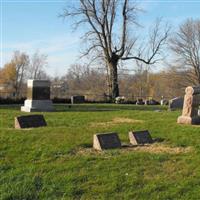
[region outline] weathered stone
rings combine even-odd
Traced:
[[[76,104],[83,103],[85,102],[85,96],[71,96],[71,103],[73,104],[75,104],[78,103]]]
[[[121,142],[119,138],[117,133],[98,133],[100,134],[95,134],[93,137],[93,148],[97,150],[111,149],[116,148],[120,148],[121,146]]]
[[[168,103],[168,100],[164,99],[161,99],[160,104],[160,105],[164,106],[162,105],[168,105],[169,101]]]
[[[170,100],[169,101],[169,110],[170,110],[173,111],[171,110],[182,109],[183,108],[183,104],[184,98],[182,97],[177,97],[175,98],[174,98]]]
[[[157,105],[161,104],[157,101],[153,99],[149,99],[151,100],[146,100],[145,103],[145,105]]]
[[[153,143],[152,137],[151,136],[149,132],[147,131],[149,130],[145,130],[143,131],[133,131],[129,132],[129,139],[131,144],[135,145],[146,144]]]
[[[52,102],[50,99],[50,82],[47,80],[28,80],[27,85],[27,100],[25,100],[24,106],[21,107],[21,111],[27,112],[40,111],[54,111]]]
[[[136,104],[137,105],[144,105],[145,104],[143,100],[144,99],[137,99]]]
[[[177,123],[184,124],[200,124],[200,116],[198,116],[198,109],[200,101],[200,87],[192,87],[190,86],[185,89],[184,103],[182,113],[182,115],[178,117],[177,122]]]
[[[15,127],[16,129],[27,128],[32,128],[44,126],[47,126],[46,122],[43,116],[44,115],[24,115],[26,116],[21,116],[15,117]]]

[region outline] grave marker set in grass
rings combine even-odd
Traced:
[[[74,107],[69,113],[65,105],[56,105],[57,112],[38,113],[43,114],[48,126],[41,128],[34,128],[28,131],[21,131],[13,128],[13,121],[14,117],[22,115],[20,111],[20,106],[1,107],[0,110],[0,182],[0,199],[4,200],[13,199],[71,199],[107,199],[111,200],[120,199],[140,199],[144,200],[155,199],[159,200],[168,199],[179,199],[183,200],[194,199],[200,199],[199,187],[200,173],[199,169],[200,157],[200,141],[199,126],[182,126],[176,123],[177,116],[180,116],[180,111],[167,112],[167,107],[163,107],[163,112],[154,112],[155,107],[151,106],[144,106],[104,104],[95,105],[91,104],[86,105],[82,104],[78,112]],[[97,151],[92,148],[92,136],[96,133],[103,133],[106,132],[114,132],[119,134],[122,148],[111,150],[101,151]],[[131,130],[149,130],[153,138],[164,138],[165,140],[161,143],[154,143],[150,145],[126,146],[122,145],[128,143],[128,132]],[[119,123],[114,122],[111,126],[89,126],[92,124],[103,122],[108,124],[117,118]],[[142,120],[142,123],[129,121],[127,119],[132,119]],[[96,110],[92,112],[88,111],[95,107]],[[110,111],[113,107],[118,109],[114,111]],[[104,111],[99,112],[103,107]]]
[[[132,132],[134,131],[129,132],[129,137],[130,143],[134,145],[146,144],[150,143],[149,144],[153,143],[152,137],[151,136],[148,130],[143,130],[145,131],[136,131]]]
[[[26,116],[21,116],[15,117],[15,128],[17,129],[30,128],[34,128],[38,127],[47,126],[47,124],[45,120],[43,115],[24,115]]]
[[[98,133],[93,136],[93,148],[97,150],[104,150],[109,149],[120,148],[122,147],[120,139],[117,133]],[[129,132],[129,139],[131,144],[134,145],[141,145],[154,143],[153,142],[152,138],[148,130],[144,130],[146,131],[134,131]]]
[[[111,149],[116,148],[120,148],[121,146],[121,142],[119,138],[117,133],[107,133],[101,134],[101,133],[99,134],[95,134],[93,137],[93,148],[97,150]]]

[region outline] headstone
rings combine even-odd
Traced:
[[[93,137],[93,148],[97,150],[111,149],[116,148],[120,148],[121,146],[121,142],[119,138],[117,133],[102,133],[98,134],[95,134]]]
[[[135,145],[146,144],[153,143],[152,137],[151,136],[149,132],[147,131],[149,130],[145,130],[143,131],[133,131],[129,132],[129,139],[131,144]]]
[[[21,111],[27,112],[42,111],[52,111],[54,110],[52,102],[50,99],[50,81],[46,80],[28,80],[27,85],[27,98],[25,101],[24,106],[21,107]]]
[[[71,103],[73,104],[75,104],[78,103],[76,104],[83,103],[85,102],[85,96],[71,96]]]
[[[15,117],[15,127],[16,129],[27,128],[32,128],[44,126],[47,126],[46,122],[43,116],[44,115],[24,115],[26,116],[21,116]]]
[[[164,99],[161,99],[160,104],[160,105],[164,106],[162,105],[168,105],[168,100]]]
[[[136,105],[144,105],[145,103],[144,104],[143,99],[137,99]]]
[[[175,98],[174,98],[170,100],[169,101],[169,110],[170,110],[173,111],[171,110],[182,109],[183,108],[183,104],[184,98],[182,97],[177,97]]]
[[[151,100],[146,100],[145,103],[145,105],[157,105],[161,104],[157,101],[153,99],[149,99]]]
[[[185,89],[184,103],[182,113],[182,115],[178,117],[177,122],[177,123],[184,124],[200,124],[200,116],[198,116],[198,110],[200,102],[200,87],[192,87],[190,86]]]
[[[121,104],[125,103],[126,99],[124,96],[119,96],[115,98],[115,103],[117,104]]]

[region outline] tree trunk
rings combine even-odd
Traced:
[[[110,89],[111,93],[110,96],[113,101],[116,97],[120,96],[119,95],[118,79],[118,71],[117,67],[118,61],[114,60],[114,61],[109,62],[110,80]]]

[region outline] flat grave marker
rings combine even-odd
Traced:
[[[147,144],[153,143],[153,140],[149,132],[147,131],[149,130],[146,130],[142,131],[130,131],[129,133],[129,137],[130,143],[134,145]]]
[[[119,138],[117,133],[98,133],[100,134],[95,134],[93,137],[93,148],[97,150],[111,149],[116,148],[121,148],[121,142]]]
[[[38,127],[47,126],[47,124],[45,120],[43,115],[24,115],[26,116],[21,116],[15,117],[15,128],[17,129],[30,128],[34,128]]]

